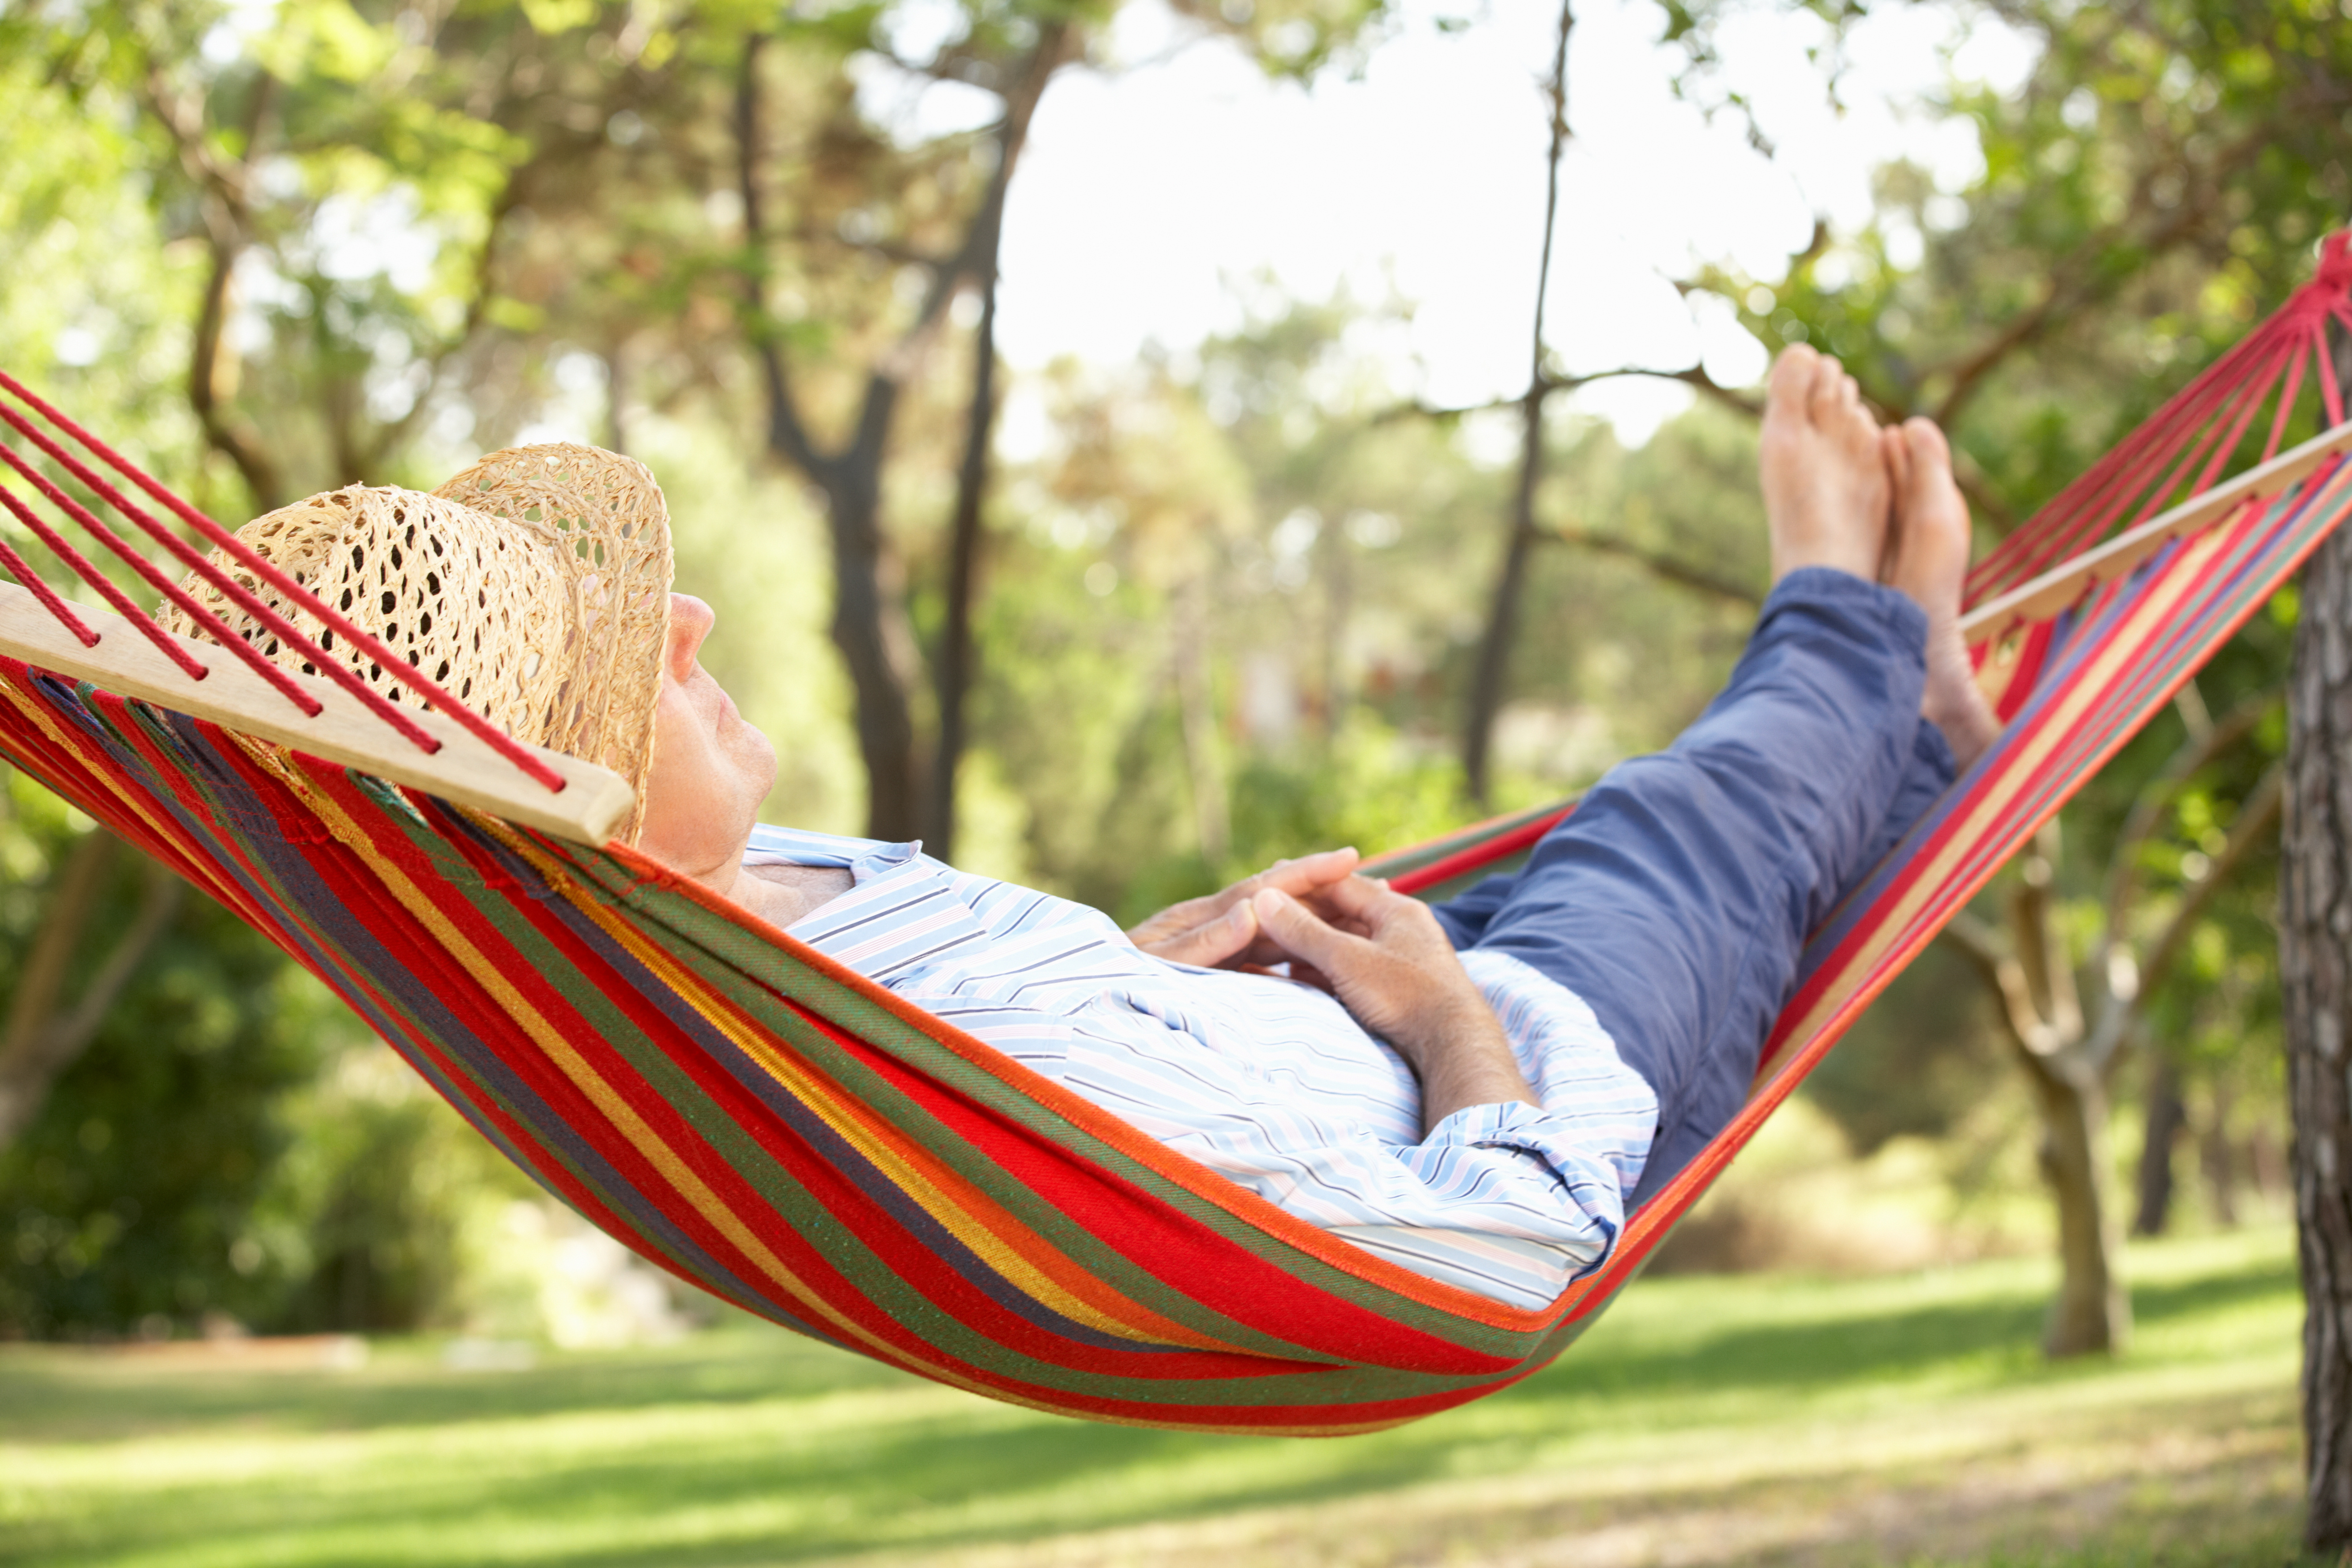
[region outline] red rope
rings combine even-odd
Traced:
[[[1969,574],[1968,596],[1971,604],[2016,585],[2127,524],[2153,516],[2184,489],[2201,490],[2221,476],[2264,404],[2277,396],[2268,451],[2277,449],[2303,391],[2307,352],[2318,360],[2321,399],[2328,428],[2345,423],[2345,398],[2323,344],[2322,324],[2332,318],[2352,329],[2352,235],[2337,234],[2324,241],[2315,276],[2273,317],[2205,368],[2152,419],[2132,433],[1994,550]]]
[[[2102,537],[2137,508],[2141,519],[2154,514],[2200,462],[2213,456],[2227,422],[2251,404],[2256,407],[2277,386],[2284,364],[2302,351],[2302,316],[2315,309],[2328,310],[2346,285],[2335,270],[2324,266],[2320,276],[2290,301],[2289,306],[2207,367],[2153,419],[2122,441],[1980,563],[1969,575],[1970,603],[2019,584]],[[2136,476],[2158,475],[2152,486]]]
[[[221,626],[221,647],[243,657],[257,674],[308,717],[319,717],[320,700],[291,681],[286,673],[220,623],[147,559],[135,551],[84,505],[62,490],[12,447],[0,441],[0,459],[25,477],[56,508],[74,519],[135,572],[147,586],[196,617]],[[83,574],[114,607],[194,679],[204,679],[208,671],[135,605],[98,569],[82,561]],[[0,419],[7,416],[7,409],[0,405]]]
[[[565,780],[523,745],[479,715],[383,643],[289,577],[212,519],[189,505],[75,421],[0,370],[0,387],[20,399],[304,611],[311,615],[440,710],[448,714],[529,777],[556,794],[565,787]],[[442,744],[359,676],[185,545],[170,530],[26,424],[16,411],[0,402],[0,417],[26,435],[115,509],[185,562],[193,572],[239,604],[284,644],[304,653],[321,673],[341,684],[386,723],[429,754]],[[219,626],[215,618],[200,610],[194,613],[202,625]]]
[[[2327,351],[2324,328],[2315,328],[2314,353],[2321,372],[2321,387],[2326,416],[2331,426],[2345,423],[2345,407],[2332,356]],[[2352,313],[2340,310],[2334,313],[2347,332],[2352,332]]]
[[[2277,454],[2283,443],[2289,421],[2300,398],[2305,365],[2305,347],[2308,347],[2314,354],[2324,360],[2326,356],[2325,331],[2315,322],[2288,360],[2284,382],[2278,395],[2273,420],[2262,454],[2262,460],[2267,462]]]
[[[38,574],[35,573],[15,550],[0,540],[0,563],[56,619],[66,626],[85,647],[96,647],[101,639],[100,635],[82,622]],[[40,527],[12,492],[0,486],[0,502],[20,517],[35,521],[37,533]]]

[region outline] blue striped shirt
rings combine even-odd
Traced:
[[[759,826],[744,862],[846,868],[856,886],[792,925],[789,933],[1295,1215],[1393,1263],[1517,1307],[1540,1307],[1608,1256],[1653,1140],[1658,1108],[1650,1086],[1624,1064],[1588,1006],[1573,994],[1506,953],[1471,949],[1461,959],[1495,1009],[1543,1109],[1517,1102],[1465,1108],[1422,1134],[1419,1084],[1402,1058],[1323,992],[1283,978],[1177,964],[1141,952],[1105,914],[1079,904],[950,868],[912,846]]]

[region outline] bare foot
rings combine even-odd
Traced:
[[[1895,528],[1887,582],[1921,605],[1929,619],[1922,714],[1941,730],[1959,766],[1965,770],[1984,752],[2000,726],[1975,681],[1959,626],[1963,584],[1972,546],[1967,504],[1953,479],[1948,445],[1940,430],[1928,419],[1916,417],[1882,435],[1885,464],[1893,482]]]
[[[1890,483],[1876,422],[1861,405],[1856,385],[1837,361],[1801,345],[1785,350],[1772,369],[1762,429],[1759,463],[1770,543],[1770,574],[1774,584],[1801,566],[1828,566],[1874,581],[1878,575],[1889,514]]]

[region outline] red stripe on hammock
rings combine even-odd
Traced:
[[[1302,1352],[1477,1376],[1517,1363],[1458,1347],[1389,1321],[1298,1279],[1244,1247],[1043,1135],[1027,1131],[803,1009],[794,1009],[827,1037],[963,1138],[991,1168],[1010,1173],[1049,1205],[1068,1215],[1118,1208],[1118,1223],[1080,1223],[1088,1234],[1180,1294],[1196,1294],[1202,1279],[1248,1279],[1253,1313],[1234,1320],[1301,1347]],[[775,1126],[780,1135],[799,1141],[750,1089],[709,1062],[701,1044],[684,1035],[563,921],[525,908],[535,931],[584,974],[608,974],[601,993],[713,1099],[728,1104],[739,1123]],[[894,1255],[901,1273],[929,1275],[940,1264],[887,1212],[851,1183],[841,1188],[886,1226],[886,1234],[860,1233],[879,1252],[896,1237],[913,1248]],[[597,1066],[611,1083],[635,1083],[648,1101],[640,1110],[667,1106],[623,1058],[597,1054]],[[719,994],[706,991],[694,1001],[698,1010],[723,1009],[744,1032],[766,1036],[778,1049],[790,1047]],[[816,1064],[794,1051],[797,1065],[831,1089],[836,1107],[853,1111],[863,1103]],[[546,1005],[561,1005],[561,994],[549,988],[535,998]],[[954,1289],[970,1289],[956,1273]],[[841,1205],[824,1205],[839,1217]],[[1034,1330],[1021,1318],[1023,1335]],[[828,1166],[822,1181],[837,1179]]]
[[[1431,888],[1507,858],[1539,841],[1549,829],[1572,813],[1575,805],[1571,805],[1413,870],[1400,874],[1389,880],[1391,889],[1401,893],[1411,894]]]

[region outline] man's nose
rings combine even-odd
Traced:
[[[670,623],[666,647],[667,670],[676,680],[684,681],[693,675],[701,645],[715,624],[715,614],[706,602],[687,594],[674,593],[670,595]]]

